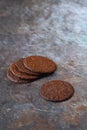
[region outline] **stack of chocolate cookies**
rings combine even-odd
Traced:
[[[47,76],[51,74],[56,71],[57,67],[56,63],[50,59],[46,57],[40,56],[27,56],[29,57],[18,59],[20,60],[16,61],[10,65],[10,66],[7,72],[7,75],[10,80],[17,83],[28,83],[36,80],[42,77]],[[40,90],[40,94],[45,100],[52,101],[63,101],[68,99],[73,96],[74,92],[74,88],[73,87],[70,83],[60,80],[51,80],[53,81],[49,81],[41,86]]]
[[[18,59],[20,60],[16,61],[10,65],[10,66],[7,72],[7,77],[12,81],[18,83],[28,83],[36,80],[42,77],[47,76],[54,72],[55,72],[55,71],[57,68],[57,66],[55,62],[50,59],[46,57],[40,56],[27,56],[29,57]]]

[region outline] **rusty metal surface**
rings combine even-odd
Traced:
[[[64,0],[66,1],[58,0],[0,0],[0,130],[11,130],[9,129],[16,130],[87,130],[87,0],[71,0]],[[10,63],[19,58],[27,56],[32,54],[36,55],[35,54],[47,56],[54,60],[58,64],[58,69],[55,73],[50,76],[36,81],[32,83],[20,85],[11,82],[7,79],[6,74],[7,69]],[[74,96],[71,99],[61,103],[54,103],[46,101],[39,96],[39,90],[42,84],[47,81],[52,79],[61,79],[70,82],[74,86],[75,92]]]

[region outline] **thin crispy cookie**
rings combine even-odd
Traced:
[[[40,56],[28,56],[30,57],[26,57],[23,61],[23,62],[25,66],[25,67],[29,69],[33,72],[44,74],[54,73],[53,72],[57,69],[57,66],[55,62],[50,59],[46,57]]]
[[[63,101],[69,99],[71,96],[72,98],[73,93],[74,95],[74,90],[73,86],[69,83],[64,81],[58,80],[53,80],[48,82],[44,84],[43,84],[40,90],[40,93],[43,98],[50,101]]]

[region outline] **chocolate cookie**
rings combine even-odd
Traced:
[[[30,75],[26,74],[27,73],[20,72],[14,63],[10,65],[10,71],[16,76],[23,79],[31,79],[29,80],[33,79],[37,79],[39,77],[37,76],[36,76],[32,75],[34,76]]]
[[[31,71],[39,73],[46,74],[54,72],[57,68],[57,65],[53,62],[55,61],[53,61],[48,58],[41,56],[30,56],[26,58],[23,60],[23,62],[26,68],[30,69]]]
[[[10,70],[11,69],[8,69],[7,74],[8,79],[16,83],[27,83],[31,81],[23,79],[22,79],[18,77],[17,77],[14,75],[13,74]]]
[[[26,68],[25,67],[23,63],[23,58],[19,59],[16,63],[15,61],[15,64],[19,71],[30,75],[40,75],[37,73],[35,73]]]
[[[74,89],[70,83],[64,81],[58,80],[53,80],[51,81],[50,81],[46,83],[43,85],[42,86],[40,92],[41,96],[45,99],[51,101],[63,101],[70,98],[70,96],[71,98],[74,93]]]

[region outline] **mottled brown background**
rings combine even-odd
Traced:
[[[0,0],[0,130],[87,130],[87,0]],[[46,78],[41,79],[36,81],[32,83],[20,85],[11,82],[7,79],[6,74],[7,69],[10,63],[18,59],[32,54],[35,55],[41,55],[46,56],[52,59],[56,62],[58,66],[58,70],[52,75]],[[39,90],[42,84],[47,81],[53,79],[61,79],[70,82],[74,86],[75,92],[74,96],[70,100],[60,103],[56,103],[48,102],[41,98],[39,94]]]

